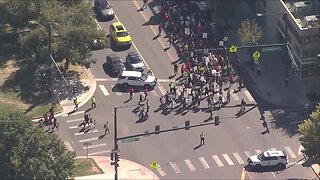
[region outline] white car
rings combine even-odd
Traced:
[[[251,165],[257,168],[259,168],[269,166],[278,166],[282,168],[285,168],[288,163],[288,157],[284,151],[274,151],[268,150],[266,151],[261,153],[257,155],[254,155],[248,158],[247,163],[248,161],[248,165]]]
[[[145,74],[141,72],[137,71],[122,71],[118,77],[118,79],[117,83],[125,87],[134,86],[143,87],[149,89],[153,88],[156,86],[157,80],[154,76]]]

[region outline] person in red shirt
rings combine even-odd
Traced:
[[[134,88],[132,87],[130,87],[128,91],[129,91],[130,98],[128,99],[132,99],[134,92]]]

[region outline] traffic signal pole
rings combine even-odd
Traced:
[[[289,61],[288,48],[289,50],[288,43],[288,14],[287,12],[283,14],[283,16],[285,23],[285,46],[284,44],[285,50],[285,54],[286,52],[285,59],[286,57],[285,62],[286,62],[285,67],[285,86],[287,89],[288,85],[288,81],[289,65],[290,67]]]
[[[114,156],[115,162],[114,166],[115,174],[115,180],[118,180],[118,160],[119,162],[118,155],[118,145],[117,130],[117,107],[114,107],[114,148],[115,152]]]

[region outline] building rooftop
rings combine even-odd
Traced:
[[[320,23],[320,0],[282,0],[291,13],[295,19],[296,23],[300,26],[301,29],[305,29],[305,28],[309,29],[317,27],[317,24]]]

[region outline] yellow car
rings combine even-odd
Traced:
[[[129,33],[121,22],[114,22],[110,27],[110,34],[112,39],[116,46],[128,46],[130,47],[132,43],[132,39],[130,33]]]

